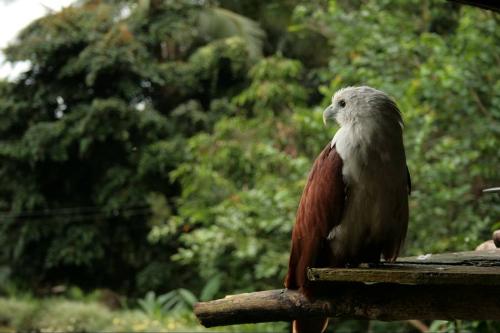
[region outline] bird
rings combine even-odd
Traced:
[[[382,258],[391,262],[396,260],[406,237],[409,216],[408,197],[411,192],[411,180],[407,165],[403,137],[403,122],[400,110],[394,100],[384,92],[367,86],[342,88],[333,95],[330,105],[323,111],[323,121],[325,125],[335,120],[339,127],[333,138],[324,148],[314,162],[301,197],[292,234],[289,263],[285,283],[287,289],[297,290],[311,300],[317,295],[316,287],[308,282],[306,270],[310,267],[355,267],[362,263],[378,263]],[[329,318],[301,318],[292,322],[293,333],[312,333],[325,331]]]

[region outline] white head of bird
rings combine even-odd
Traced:
[[[332,96],[332,102],[323,113],[323,120],[325,124],[333,120],[338,123],[340,127],[331,141],[331,146],[336,146],[339,154],[344,160],[355,156],[363,163],[369,161],[374,155],[381,155],[385,160],[396,152],[404,160],[404,152],[402,136],[403,124],[401,114],[394,100],[385,93],[379,90],[366,86],[348,87],[339,90]]]
[[[348,87],[339,90],[333,95],[331,104],[323,111],[323,120],[326,126],[328,121],[335,120],[341,126],[368,123],[375,125],[378,123],[385,126],[391,124],[402,126],[402,120],[401,115],[394,101],[385,93],[379,90],[366,86]]]

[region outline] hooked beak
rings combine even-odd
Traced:
[[[327,121],[331,119],[335,119],[336,113],[333,105],[329,105],[323,112],[323,121],[325,126],[327,125]]]

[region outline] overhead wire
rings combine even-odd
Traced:
[[[111,219],[123,216],[127,217],[136,216],[151,215],[151,207],[144,205],[137,205],[135,206],[123,206],[119,208],[107,208],[100,206],[89,206],[49,209],[34,211],[28,211],[0,213],[0,222],[5,222],[14,220],[27,221],[53,220],[62,221],[80,221],[100,219]]]

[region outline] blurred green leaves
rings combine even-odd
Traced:
[[[125,1],[82,1],[59,12],[52,12],[29,25],[5,51],[8,61],[29,61],[30,67],[15,82],[0,82],[0,113],[2,117],[0,136],[1,183],[0,205],[5,213],[0,226],[0,237],[6,246],[1,251],[2,264],[10,267],[18,282],[33,287],[47,283],[69,282],[88,286],[105,285],[133,293],[158,288],[165,290],[180,286],[187,279],[188,271],[178,274],[176,264],[166,265],[177,251],[177,240],[183,231],[169,223],[178,219],[176,202],[181,193],[180,185],[170,174],[186,160],[187,140],[199,132],[211,130],[218,120],[237,108],[228,101],[246,84],[248,68],[261,56],[264,33],[255,21],[226,9],[187,1],[144,1],[140,3]],[[194,278],[189,284],[197,285]],[[131,276],[123,280],[123,274]]]

